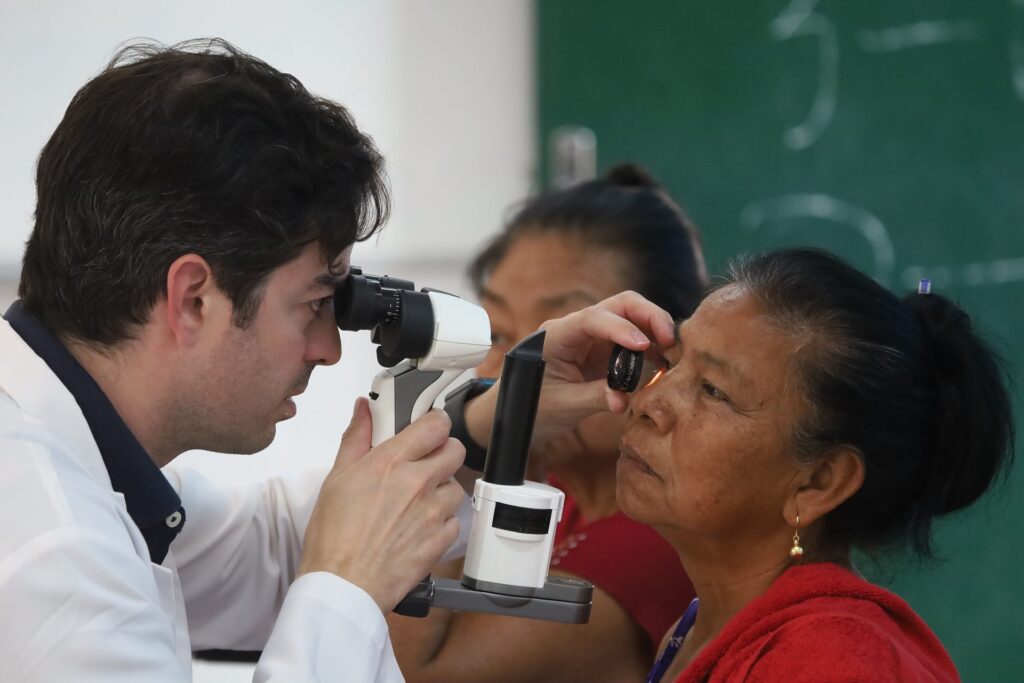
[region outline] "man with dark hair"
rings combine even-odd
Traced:
[[[294,481],[273,480],[251,490],[224,495],[194,474],[157,469],[191,448],[250,454],[271,444],[277,422],[290,417],[314,367],[338,362],[341,350],[332,307],[333,289],[346,276],[352,244],[373,234],[386,220],[389,203],[381,156],[341,106],[312,95],[297,80],[218,40],[167,48],[130,47],[77,93],[38,160],[36,224],[26,247],[19,296],[0,324],[0,339],[15,352],[0,363],[0,474],[5,530],[0,537],[0,665],[3,680],[189,681],[192,648],[265,649],[257,680],[399,680],[382,617],[456,539],[461,490],[451,479],[465,453],[448,435],[450,423],[443,413],[433,412],[372,451],[366,401],[359,402],[331,473]]]
[[[0,324],[0,420],[0,679],[23,681],[177,682],[191,680],[191,649],[262,649],[256,681],[401,681],[383,618],[456,541],[467,498],[452,478],[464,459],[463,445],[449,438],[451,421],[434,410],[374,449],[367,400],[359,399],[332,470],[225,492],[184,468],[159,469],[190,448],[252,454],[272,442],[277,422],[290,418],[314,367],[338,362],[341,352],[331,297],[348,272],[351,246],[381,228],[390,206],[379,153],[340,105],[312,96],[297,80],[218,40],[169,47],[130,47],[77,93],[38,161],[36,222],[24,256],[19,296]],[[666,313],[629,293],[549,326],[547,404],[554,424],[575,425],[583,414],[627,406],[595,373],[613,342],[641,350],[651,337],[670,345],[674,329]],[[465,419],[474,438],[487,439],[496,393],[488,391],[470,405]]]

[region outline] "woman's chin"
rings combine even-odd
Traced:
[[[645,522],[645,507],[643,502],[645,498],[637,488],[637,479],[645,475],[638,471],[630,471],[636,468],[629,464],[624,465],[621,458],[617,469],[616,486],[616,500],[621,511],[635,521]]]

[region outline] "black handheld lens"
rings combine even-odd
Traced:
[[[633,392],[639,384],[643,366],[643,351],[633,351],[616,344],[610,357],[607,376],[608,386],[612,389],[627,392]]]

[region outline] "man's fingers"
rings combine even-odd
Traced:
[[[465,459],[465,447],[457,440],[449,437],[442,446],[424,457],[414,464],[420,468],[419,475],[424,477],[425,485],[431,487],[441,486],[451,479],[462,466]]]
[[[549,332],[545,346],[545,356],[569,360],[574,359],[580,350],[587,348],[596,341],[616,343],[632,350],[642,351],[648,348],[652,339],[660,347],[667,348],[674,343],[675,327],[669,314],[634,292],[624,292],[596,305],[544,325]]]
[[[565,384],[552,387],[542,395],[539,413],[548,415],[556,414],[561,416],[559,424],[574,424],[579,420],[592,414],[608,412],[621,413],[629,404],[629,396],[621,392],[608,388],[606,379],[602,379],[576,384]],[[545,427],[553,426],[549,424]]]
[[[447,443],[451,429],[451,420],[445,412],[436,409],[430,411],[413,422],[394,437],[380,446],[382,448],[386,445],[389,450],[393,450],[396,456],[411,461],[419,460],[443,446]]]
[[[449,478],[438,487],[438,493],[442,500],[443,508],[449,513],[445,519],[452,519],[462,503],[463,497],[467,495],[459,484],[453,478]]]
[[[629,395],[624,392],[610,389],[606,387],[604,397],[606,407],[611,412],[616,414],[624,412],[628,409],[630,401]]]
[[[372,429],[372,421],[367,400],[364,396],[356,399],[351,421],[342,436],[336,462],[337,466],[353,462],[364,456],[371,449]]]
[[[676,326],[670,314],[637,293],[632,291],[625,291],[606,300],[598,305],[618,315],[625,317],[640,327],[657,344],[663,348],[667,348],[675,344]]]

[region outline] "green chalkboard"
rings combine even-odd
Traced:
[[[551,133],[564,126],[584,126],[595,132],[598,169],[627,159],[645,164],[684,205],[701,228],[712,270],[740,251],[803,244],[832,249],[895,290],[906,291],[927,275],[937,290],[959,300],[1017,368],[1024,368],[1024,121],[1024,0],[695,0],[624,2],[617,0],[540,0],[538,4],[539,148],[547,181]],[[922,566],[898,566],[884,581],[908,600],[940,635],[967,681],[1024,681],[1024,468],[1018,466],[1000,490],[972,510],[938,524],[939,561]]]

